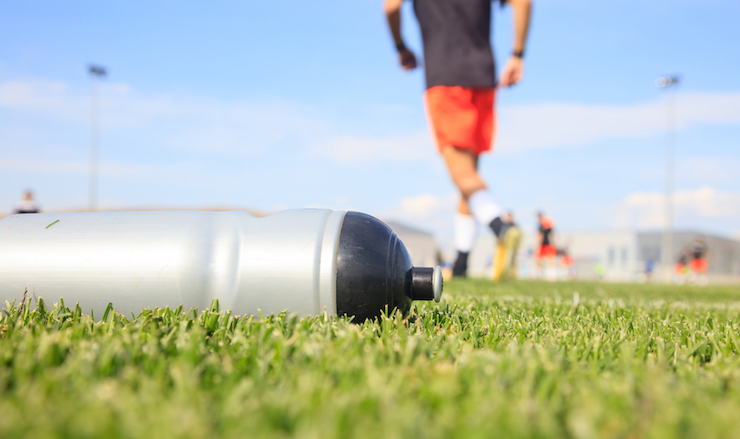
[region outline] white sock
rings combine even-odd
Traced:
[[[470,215],[459,213],[455,213],[454,222],[454,237],[456,250],[465,253],[469,253],[472,249],[474,245],[477,232],[477,225],[474,217]]]
[[[471,195],[468,199],[468,204],[473,215],[479,223],[485,226],[489,226],[492,220],[501,215],[501,209],[497,203],[493,199],[487,189],[480,189]]]

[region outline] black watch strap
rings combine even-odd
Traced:
[[[524,56],[524,50],[519,50],[521,51],[512,51],[512,56],[522,59]]]
[[[397,44],[396,43],[396,47],[395,45],[397,51],[400,52],[408,50],[404,43],[402,42]]]

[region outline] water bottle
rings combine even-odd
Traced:
[[[201,212],[187,211],[54,213],[13,215],[0,220],[0,300],[20,302],[25,290],[31,298],[44,297],[48,302],[64,298],[67,305],[78,302],[83,310],[100,316],[110,302],[118,312],[137,315],[143,308],[179,307],[204,309],[216,298],[222,307],[240,315],[274,314],[285,310],[303,316],[322,314],[354,316],[356,323],[379,316],[385,309],[408,312],[412,300],[440,300],[443,285],[440,268],[413,268],[407,250],[390,228],[372,216],[357,212],[333,211],[325,209],[285,210],[259,219],[245,212]]]

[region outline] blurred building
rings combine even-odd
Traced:
[[[620,281],[636,281],[638,273],[644,272],[646,261],[638,258],[638,233],[632,232],[618,232],[586,232],[564,233],[559,234],[558,246],[567,246],[574,260],[574,269],[578,279],[595,279],[601,276],[603,280]],[[659,260],[655,259],[654,270],[657,274]],[[603,275],[598,274],[603,270]],[[599,265],[601,270],[596,269]]]
[[[653,271],[655,280],[663,280],[666,269],[673,271],[673,266],[682,252],[691,245],[697,237],[705,238],[710,255],[707,273],[711,282],[737,282],[740,278],[740,241],[693,230],[674,232],[673,237],[673,256],[670,267],[664,267],[661,260],[662,240],[663,232],[578,232],[560,233],[559,245],[567,245],[575,261],[575,268],[580,279],[593,279],[599,276],[593,271],[597,264],[601,264],[604,269],[603,279],[617,281],[637,281],[645,278],[646,270],[650,264],[654,264]]]
[[[398,236],[404,244],[410,255],[414,266],[421,267],[434,267],[440,263],[439,252],[437,244],[432,234],[427,232],[394,222],[385,222]]]
[[[681,231],[673,234],[674,263],[682,250],[690,247],[696,238],[700,237],[704,239],[711,254],[707,272],[709,276],[713,275],[718,278],[725,276],[740,276],[740,241],[728,238],[695,231]],[[642,261],[660,259],[654,254],[660,254],[662,241],[662,233],[658,232],[646,233],[637,233],[638,251],[638,259]]]
[[[608,281],[633,282],[646,280],[646,269],[653,263],[653,279],[657,282],[665,280],[665,267],[661,265],[662,232],[603,231],[605,232],[563,232],[555,234],[557,248],[567,248],[573,260],[573,264],[568,274],[562,272],[559,278],[573,277],[584,280],[595,280],[599,278]],[[673,245],[674,255],[671,266],[667,268],[673,271],[673,265],[682,251],[691,245],[698,236],[704,238],[711,254],[707,272],[710,282],[721,283],[740,283],[740,241],[699,231],[690,230],[673,233]],[[470,254],[468,275],[472,277],[490,277],[494,254],[494,243],[493,234],[479,234],[476,244]],[[535,233],[531,232],[526,234],[518,255],[520,278],[527,279],[533,274],[534,264],[533,254]]]

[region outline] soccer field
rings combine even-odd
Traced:
[[[609,284],[520,282],[498,285],[482,280],[448,281],[442,303],[418,303],[407,318],[397,315],[358,326],[338,318],[277,316],[263,319],[239,318],[212,309],[199,314],[167,310],[145,311],[135,319],[110,312],[105,321],[95,321],[80,311],[47,304],[6,311],[0,321],[0,437],[114,437],[250,437],[371,438],[607,437],[661,438],[684,437],[740,437],[740,288]]]

